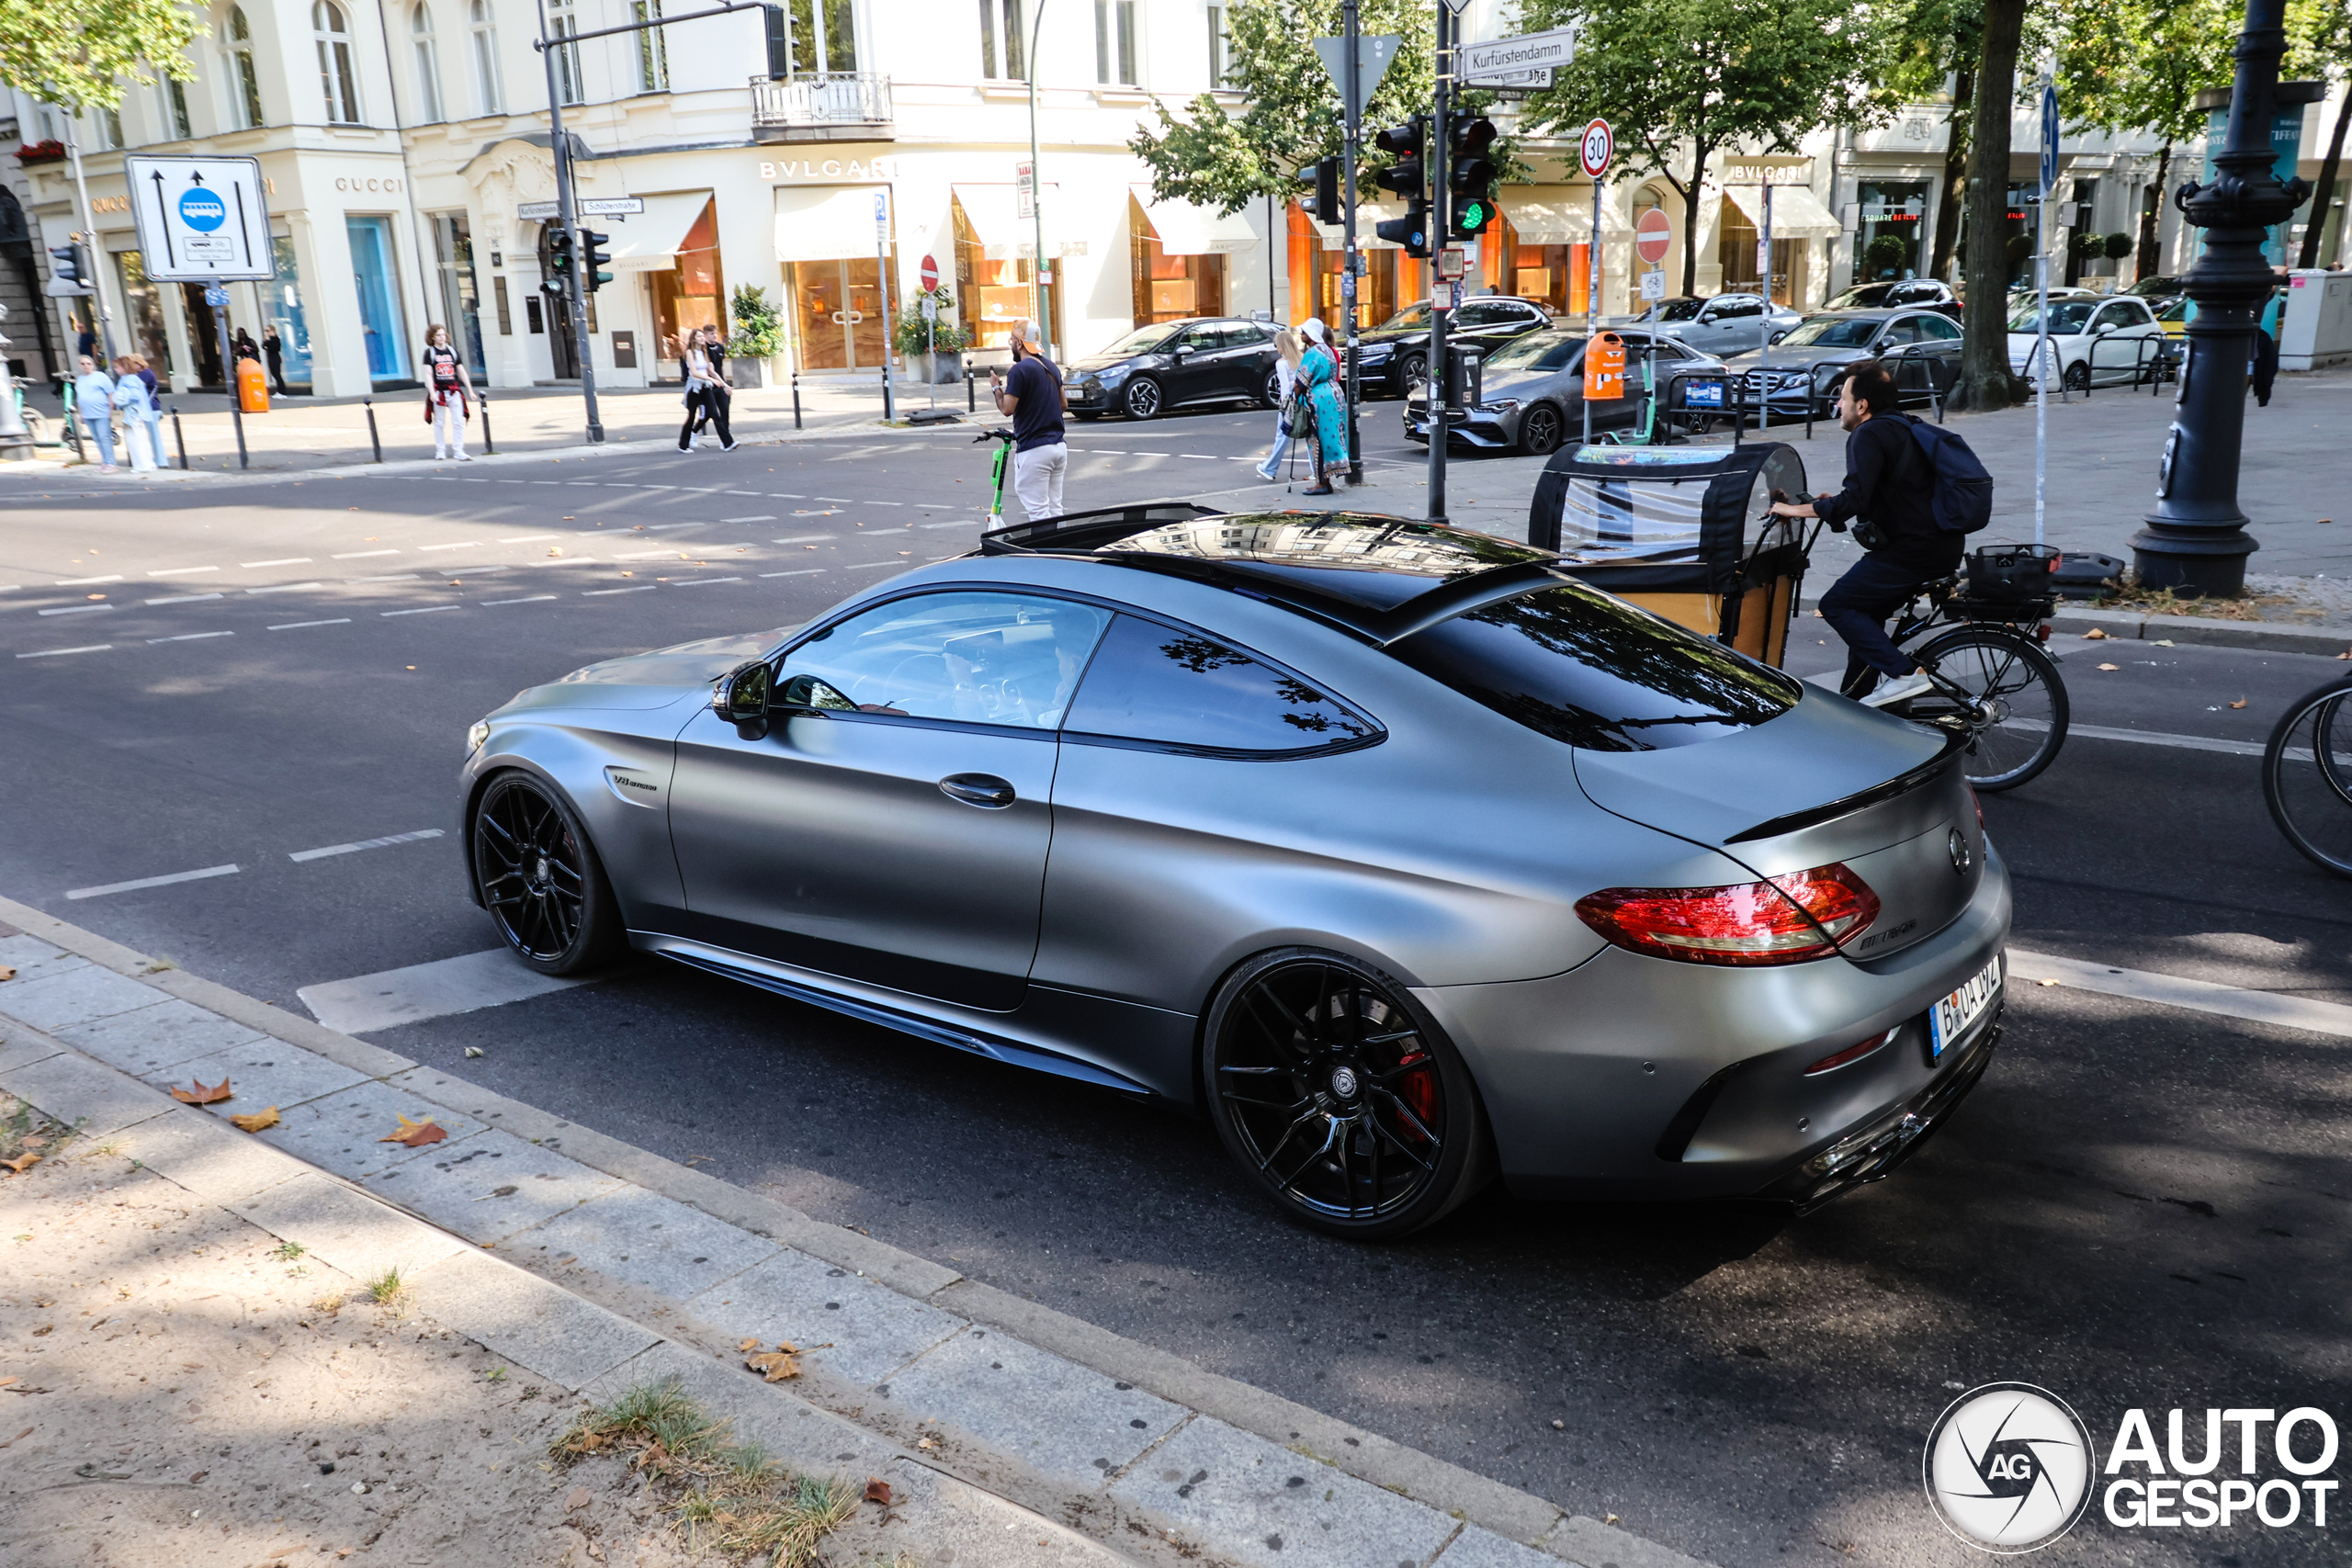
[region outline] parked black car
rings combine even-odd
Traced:
[[[1770,367],[1766,369],[1760,353],[1726,356],[1726,365],[1744,379],[1751,410],[1768,397],[1774,418],[1803,417],[1808,403],[1819,416],[1835,405],[1835,383],[1845,366],[1873,358],[1886,361],[1905,402],[1927,403],[1932,394],[1947,393],[1957,378],[1962,333],[1956,321],[1935,307],[1828,310],[1815,313],[1770,348]]]
[[[1194,405],[1241,402],[1272,408],[1280,401],[1272,324],[1236,318],[1197,318],[1138,327],[1103,350],[1076,360],[1063,368],[1069,413],[1081,420],[1095,420],[1109,412],[1145,421],[1170,410]]]
[[[2121,292],[2130,295],[2150,299],[2169,299],[2180,296],[2186,292],[2183,279],[2177,276],[2152,276],[2138,280]]]
[[[1361,374],[1365,395],[1402,396],[1427,373],[1427,346],[1432,307],[1423,299],[1358,336]],[[1543,305],[1515,297],[1492,296],[1468,299],[1455,310],[1448,330],[1449,342],[1481,345],[1486,352],[1531,332],[1554,324]]]

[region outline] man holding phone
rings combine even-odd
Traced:
[[[1000,412],[1012,419],[1014,431],[1013,489],[1029,522],[1061,516],[1068,453],[1064,417],[1068,396],[1059,369],[1038,350],[1036,322],[1024,319],[1013,324],[1009,344],[1014,362],[1008,376],[1001,378],[991,369],[991,393]]]

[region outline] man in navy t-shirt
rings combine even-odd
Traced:
[[[1064,417],[1067,397],[1059,369],[1038,351],[1036,322],[1025,319],[1013,325],[1010,344],[1014,362],[1008,376],[1001,380],[991,373],[991,390],[1000,412],[1012,419],[1014,431],[1013,489],[1029,521],[1061,516],[1067,460]]]

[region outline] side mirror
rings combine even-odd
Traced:
[[[785,683],[778,705],[787,710],[807,713],[823,713],[829,711],[856,711],[857,705],[844,694],[823,681],[812,675],[803,674],[791,677]]]
[[[1702,325],[1713,324],[1718,318],[1713,311],[1704,311],[1697,318],[1697,324]]]
[[[1769,340],[1770,344],[1776,344],[1781,342],[1788,334],[1788,329],[1781,329],[1772,333]]]
[[[742,725],[764,724],[767,716],[774,672],[764,661],[752,661],[737,667],[716,683],[711,703],[712,712],[723,721]]]

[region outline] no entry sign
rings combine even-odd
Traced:
[[[933,290],[938,287],[940,275],[937,262],[933,256],[926,254],[922,259],[919,270],[919,276],[922,287],[926,290]]]
[[[1663,262],[1668,254],[1671,241],[1671,223],[1663,209],[1653,208],[1641,214],[1635,225],[1635,243],[1637,254],[1644,263],[1656,265]]]

